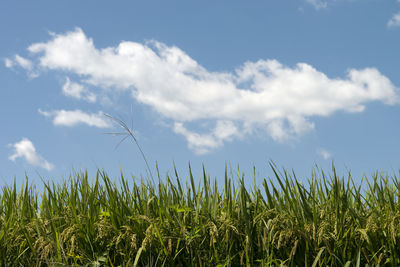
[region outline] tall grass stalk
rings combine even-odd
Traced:
[[[149,174],[153,180],[153,177],[152,172],[150,168],[146,157],[133,132],[133,126],[129,127],[123,120],[105,113],[103,115],[110,119],[114,122],[118,124],[123,130],[123,132],[118,132],[106,133],[116,136],[124,136],[117,145],[116,147],[118,147],[122,142],[128,138],[132,138],[140,152],[142,157],[145,162],[148,172],[149,170]]]
[[[20,190],[15,183],[1,187],[0,198],[0,266],[233,266],[384,266],[398,266],[400,257],[400,181],[397,175],[390,177],[378,172],[368,179],[364,177],[362,183],[367,184],[365,192],[354,181],[350,174],[346,177],[339,177],[334,168],[330,174],[314,171],[305,185],[293,173],[278,170],[272,163],[273,179],[262,179],[260,188],[256,185],[246,189],[243,176],[239,171],[237,177],[232,177],[226,170],[222,187],[204,171],[198,186],[190,169],[187,180],[180,178],[176,170],[172,176],[168,174],[155,185],[153,181],[133,178],[131,183],[121,174],[119,186],[104,172],[98,171],[95,177],[89,178],[87,172],[77,173],[59,183],[44,183],[44,191],[40,192],[26,180]]]

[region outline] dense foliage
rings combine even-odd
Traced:
[[[174,177],[159,178],[157,182],[142,179],[129,181],[122,176],[115,182],[103,172],[98,171],[96,177],[89,178],[86,172],[75,174],[59,183],[44,183],[43,193],[27,182],[19,190],[16,184],[3,187],[0,193],[0,262],[2,266],[69,266],[73,265],[138,266],[273,266],[279,265],[296,266],[350,266],[379,265],[400,266],[400,182],[395,174],[391,177],[378,173],[369,179],[363,178],[361,182],[366,186],[356,185],[351,177],[338,177],[334,169],[330,175],[325,175],[323,171],[316,171],[303,184],[293,175],[285,171],[279,172],[275,166],[271,165],[276,177],[262,181],[262,186],[246,188],[243,175],[234,178],[226,172],[223,187],[218,186],[216,180],[210,179],[204,170],[204,176],[196,184],[191,171],[184,184],[175,171]]]

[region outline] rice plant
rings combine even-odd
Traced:
[[[233,178],[226,169],[223,185],[219,185],[216,179],[211,179],[204,169],[202,179],[194,179],[189,165],[188,178],[181,178],[176,171],[163,177],[158,173],[158,182],[143,178],[126,179],[123,175],[118,179],[111,179],[104,171],[98,171],[94,177],[89,178],[87,172],[75,173],[59,183],[44,183],[43,193],[38,190],[26,180],[22,187],[15,183],[2,187],[0,195],[0,265],[5,266],[368,266],[398,266],[400,257],[400,181],[397,175],[388,176],[378,172],[370,178],[363,177],[361,182],[366,185],[365,190],[354,182],[350,174],[346,177],[339,177],[333,168],[330,174],[315,170],[304,185],[296,176],[271,164],[274,177],[262,180],[260,188],[255,184],[248,189],[244,184],[244,176],[240,172]]]

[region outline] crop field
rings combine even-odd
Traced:
[[[99,171],[92,178],[85,172],[77,173],[57,184],[44,182],[44,190],[37,190],[28,180],[22,185],[14,184],[3,186],[0,195],[0,261],[3,266],[222,266],[400,266],[400,181],[395,173],[391,176],[380,173],[362,179],[357,186],[350,174],[343,177],[337,175],[334,168],[327,173],[317,169],[308,179],[301,179],[271,164],[275,177],[263,179],[260,184],[246,187],[243,174],[231,175],[226,170],[222,185],[208,176],[205,169],[203,177],[193,177],[190,167],[188,178],[181,178],[176,172],[172,175],[160,176],[156,180],[140,178],[108,177],[106,173]]]

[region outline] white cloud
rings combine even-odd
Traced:
[[[7,58],[5,59],[4,60],[5,66],[8,68],[12,68],[14,65],[14,63],[11,59]]]
[[[316,10],[327,8],[327,3],[326,1],[318,0],[306,0],[306,2],[307,2],[315,7],[315,9],[318,9]]]
[[[83,99],[89,102],[96,102],[96,95],[88,91],[88,89],[82,85],[77,83],[71,82],[69,78],[67,77],[65,82],[62,88],[62,93],[63,91],[64,95],[78,99]]]
[[[175,122],[173,129],[175,133],[182,135],[187,139],[190,148],[194,150],[198,154],[204,154],[223,145],[223,141],[231,141],[235,137],[241,137],[241,135],[236,127],[233,122],[229,121],[217,121],[214,129],[211,133],[205,134],[200,134],[187,130],[181,122]]]
[[[33,64],[30,60],[24,58],[18,55],[15,55],[15,63],[22,67],[23,68],[27,70],[32,70]]]
[[[306,63],[299,63],[292,67],[286,66],[275,60],[260,60],[256,62],[247,62],[232,72],[212,72],[207,70],[179,48],[152,41],[144,44],[133,42],[121,42],[118,46],[101,49],[96,48],[92,39],[88,38],[80,28],[76,30],[62,34],[56,34],[47,42],[33,44],[28,48],[42,69],[58,70],[78,75],[81,81],[109,91],[114,89],[129,91],[136,100],[151,107],[165,118],[173,120],[173,130],[187,139],[190,147],[198,152],[206,152],[221,146],[225,142],[241,136],[236,133],[250,134],[255,130],[265,130],[274,140],[281,141],[303,134],[314,129],[314,125],[310,118],[317,116],[328,116],[338,111],[353,112],[362,112],[370,101],[378,101],[387,104],[398,104],[398,89],[375,68],[349,69],[345,78],[331,78]],[[225,126],[219,128],[216,126],[208,129],[208,133],[200,134],[187,128],[187,123],[210,119],[216,125],[228,122]],[[59,111],[63,113],[53,113],[55,118],[67,111]],[[218,129],[227,128],[227,133]],[[84,122],[75,118],[74,122]]]
[[[221,146],[221,141],[218,139],[212,134],[200,134],[187,130],[182,123],[178,122],[174,122],[174,127],[173,129],[175,133],[183,135],[187,140],[190,148],[194,150],[197,154],[204,154],[209,152],[209,151]]]
[[[389,27],[393,27],[400,26],[400,12],[397,12],[399,13],[394,14],[390,20],[388,22],[387,26]]]
[[[317,154],[324,158],[326,160],[332,157],[332,154],[328,151],[326,149],[320,148],[318,149],[317,150]]]
[[[33,144],[29,139],[25,138],[24,137],[21,141],[14,144],[10,144],[9,146],[13,146],[14,150],[13,154],[8,158],[13,161],[14,161],[18,158],[23,158],[31,165],[43,168],[49,171],[53,169],[54,165],[50,163],[37,153],[35,148]]]
[[[13,67],[18,66],[24,69],[28,72],[29,76],[33,78],[38,76],[38,75],[34,70],[33,68],[34,66],[33,62],[30,60],[20,56],[21,55],[16,54],[13,59],[6,58],[4,61],[6,67],[12,69],[10,68],[15,68]]]
[[[7,68],[11,68],[15,66],[19,66],[29,71],[31,71],[33,67],[33,62],[27,59],[22,57],[17,54],[18,55],[15,55],[13,59],[6,58],[4,61],[5,61],[5,65]]]
[[[84,112],[80,110],[73,110],[69,111],[67,110],[63,110],[43,111],[39,109],[39,113],[45,116],[45,117],[49,117],[53,119],[53,124],[59,126],[66,126],[70,127],[75,126],[81,124],[87,124],[85,125],[101,128],[106,128],[111,127],[110,123],[106,119],[102,112],[95,113],[89,114]]]

